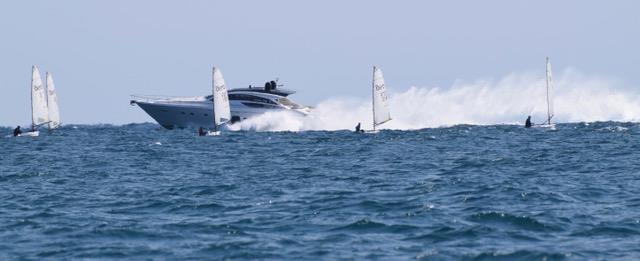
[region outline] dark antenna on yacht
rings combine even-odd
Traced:
[[[279,77],[276,77],[275,80],[277,86],[280,87],[284,86],[284,84],[278,84],[279,80]]]

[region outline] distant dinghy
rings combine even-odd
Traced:
[[[59,111],[57,94],[51,73],[47,72],[46,75],[47,102],[49,120],[48,125],[49,131],[53,131],[53,130],[58,128],[61,124],[60,116]]]
[[[373,131],[368,131],[373,133],[377,132],[376,127],[389,121],[392,119],[390,113],[388,102],[387,90],[386,87],[382,71],[374,65],[373,70],[372,92],[373,124]]]
[[[46,72],[46,85],[43,85],[40,71],[38,67],[34,65],[32,68],[31,91],[31,101],[32,117],[31,130],[27,132],[23,132],[17,136],[26,136],[35,137],[39,136],[39,132],[38,128],[43,125],[47,124],[50,131],[51,131],[59,127],[61,123],[60,118],[57,96],[51,73]]]
[[[223,76],[219,69],[214,67],[213,70],[212,91],[213,99],[213,130],[208,131],[206,135],[209,136],[215,136],[220,135],[219,127],[228,122],[231,118],[230,107],[226,84],[224,80]]]

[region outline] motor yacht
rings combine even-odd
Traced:
[[[162,126],[168,129],[179,128],[199,128],[197,127],[209,128],[213,127],[211,119],[212,115],[212,95],[206,96],[188,97],[145,96],[135,95],[130,102],[131,105],[137,105]],[[248,88],[235,88],[228,91],[231,113],[231,123],[233,123],[272,111],[289,111],[304,116],[311,112],[311,107],[299,105],[288,98],[288,96],[295,93],[295,91],[284,89],[274,81],[265,83],[265,87],[255,87],[250,85]]]

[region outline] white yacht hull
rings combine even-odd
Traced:
[[[136,101],[134,102],[157,122],[162,126],[169,129],[178,128],[213,128],[212,119],[212,106],[211,102],[198,101],[190,102],[170,102]],[[251,108],[243,105],[235,101],[230,102],[232,120],[242,120],[260,115],[269,111],[288,110],[286,109],[273,109]],[[291,111],[295,111],[304,116],[308,113],[304,111],[291,109]]]

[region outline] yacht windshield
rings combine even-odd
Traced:
[[[269,104],[276,105],[276,103],[269,99],[256,96],[252,95],[242,94],[228,94],[229,100],[234,101],[236,100],[241,101],[248,101],[264,103]]]
[[[282,97],[277,100],[282,104],[292,109],[299,109],[303,107],[299,105],[292,101],[287,98]]]

